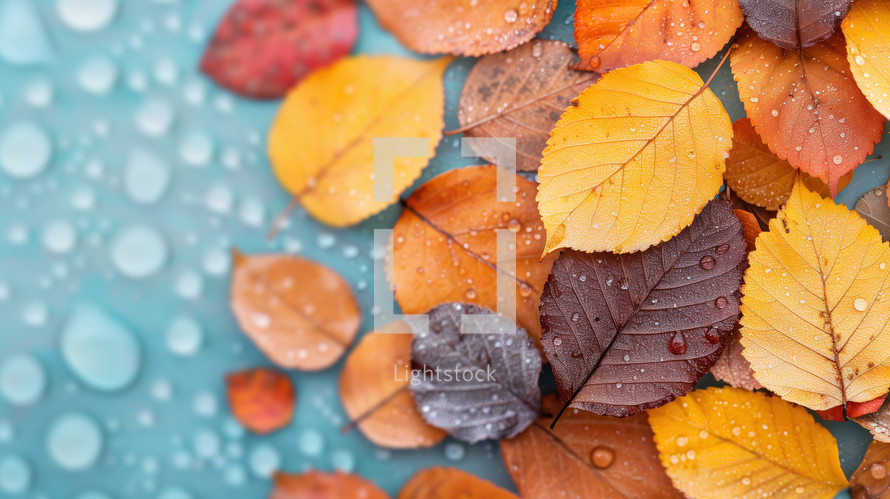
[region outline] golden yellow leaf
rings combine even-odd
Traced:
[[[785,207],[770,223],[769,230],[758,235],[755,251],[751,252],[743,288],[741,328],[743,351],[760,383],[786,400],[820,411],[840,407],[849,409],[847,403],[864,403],[886,394],[890,385],[890,302],[890,245],[882,242],[880,234],[857,214],[812,192],[798,181]]]
[[[744,201],[772,211],[780,209],[787,199],[796,180],[800,177],[806,186],[823,197],[830,197],[830,189],[823,181],[793,167],[786,161],[776,156],[762,140],[755,130],[749,118],[742,118],[733,123],[733,145],[726,163],[726,170],[724,177],[728,186]],[[838,189],[843,189],[849,182],[852,176],[851,171],[840,180]]]
[[[674,236],[691,223],[694,217],[719,190],[732,135],[731,123],[724,107],[693,70],[675,63],[654,61],[608,72],[601,80],[584,91],[565,112],[553,130],[539,170],[538,206],[547,234],[545,254],[564,246],[588,252],[609,251],[620,253],[640,251]]]
[[[890,58],[887,54],[890,49],[890,0],[855,0],[842,25],[842,29],[847,43],[847,56],[854,79],[870,103],[885,117],[890,118],[890,99],[887,94],[890,90]]]
[[[329,67],[316,71],[290,92],[280,109],[269,135],[268,153],[278,180],[316,219],[333,226],[352,225],[384,209],[396,200],[396,196],[414,182],[433,155],[442,135],[444,96],[442,76],[451,58],[426,61],[390,56],[359,56],[345,59]],[[374,138],[418,137],[430,139],[427,157],[397,157],[394,161],[393,188],[395,195],[388,201],[374,201]]]
[[[662,462],[676,487],[692,498],[729,498],[796,497],[811,499],[821,498],[829,499],[848,486],[842,470],[834,437],[804,409],[762,392],[751,392],[740,388],[725,387],[694,391],[666,405],[649,411],[649,419]]]

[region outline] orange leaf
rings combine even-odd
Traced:
[[[516,311],[517,323],[539,342],[541,329],[538,309],[540,295],[558,251],[541,261],[546,236],[535,203],[536,183],[516,175],[516,202],[498,202],[496,198],[497,168],[489,165],[462,168],[448,171],[434,178],[416,190],[406,202],[406,207],[393,230],[393,260],[388,262],[390,280],[395,290],[395,297],[404,312],[408,314],[425,313],[436,305],[447,302],[471,303],[497,311],[496,282],[505,265],[515,263]],[[496,229],[508,229],[516,233],[516,261],[498,262]]]
[[[755,250],[755,241],[761,230],[759,223],[755,215],[747,211],[739,209],[733,209],[734,212],[742,224],[743,234],[746,244],[748,252]]]
[[[276,473],[274,477],[274,488],[268,499],[338,499],[345,498],[380,499],[389,499],[388,495],[371,482],[357,475],[340,472],[330,473],[324,473],[315,470],[300,474],[294,474]]]
[[[733,145],[726,163],[724,178],[735,194],[745,201],[772,211],[778,210],[787,201],[795,181],[799,177],[808,188],[824,197],[831,197],[830,190],[824,182],[792,167],[789,163],[773,154],[757,133],[748,118],[742,118],[733,123]],[[851,179],[851,174],[842,179],[838,188],[842,190]]]
[[[514,0],[433,0],[368,0],[368,4],[375,13],[380,24],[409,49],[423,53],[451,53],[457,55],[476,56],[508,50],[530,40],[547,25],[556,7],[556,0],[529,0],[519,3]]]
[[[659,60],[674,62],[693,67],[714,56],[731,38],[743,21],[743,16],[737,0],[625,0],[618,2],[611,0],[578,0],[575,15],[575,36],[581,58],[579,69],[595,70],[603,73],[610,70],[648,61]]]
[[[636,499],[681,498],[681,494],[674,489],[660,462],[645,412],[624,419],[598,415],[576,409],[567,411],[553,430],[548,428],[554,416],[544,416],[515,438],[500,440],[501,452],[506,466],[524,499],[548,499],[553,497],[628,498]],[[543,398],[545,413],[556,414],[563,405],[553,394]]]
[[[348,284],[339,274],[320,264],[300,257],[281,255],[245,256],[236,252],[233,259],[235,263],[231,289],[231,307],[242,329],[271,360],[282,367],[312,371],[327,368],[337,361],[351,343],[361,322],[360,310]]]
[[[235,419],[246,428],[256,433],[266,434],[285,427],[291,422],[296,402],[296,394],[290,379],[285,374],[270,368],[258,368],[227,374],[226,379],[228,400]]]
[[[887,469],[890,465],[890,444],[875,441],[870,444],[862,462],[850,479],[851,485],[851,498],[856,499],[890,499],[890,474]]]
[[[456,468],[434,467],[417,472],[403,487],[399,494],[397,499],[518,499],[518,497],[510,492],[476,476]]]
[[[447,432],[427,424],[418,411],[413,397],[408,388],[409,379],[406,373],[411,367],[411,329],[403,322],[397,322],[380,331],[373,331],[365,335],[347,358],[341,372],[339,385],[341,400],[348,415],[367,438],[377,445],[393,448],[416,448],[432,446],[442,440]]]
[[[884,119],[869,103],[851,76],[843,36],[836,35],[811,47],[794,50],[782,49],[760,38],[751,29],[743,29],[731,58],[731,67],[748,116],[758,132],[773,153],[805,172],[826,182],[832,194],[838,191],[840,178],[862,163],[880,139],[884,128]]]

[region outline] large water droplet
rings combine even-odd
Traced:
[[[157,230],[148,226],[134,225],[124,229],[116,236],[111,245],[110,253],[113,264],[117,270],[128,277],[137,278],[143,278],[153,275],[163,267],[168,257],[167,243]]]
[[[129,156],[124,177],[124,184],[128,195],[135,202],[142,204],[151,204],[160,200],[168,189],[171,177],[171,170],[167,163],[151,153],[143,149],[134,149]]]
[[[75,228],[70,222],[63,220],[57,220],[49,223],[44,229],[42,236],[44,246],[48,251],[58,254],[64,254],[69,252],[75,247],[77,240],[77,233]]]
[[[141,360],[140,348],[132,332],[125,326],[94,305],[82,303],[75,306],[61,333],[60,346],[64,358],[69,367],[84,383],[97,390],[113,391],[124,388],[134,380],[140,368]]]
[[[77,31],[88,32],[100,30],[108,25],[113,18],[117,10],[117,0],[57,0],[56,5],[58,14],[63,23],[71,29]]]
[[[855,298],[853,304],[855,309],[860,312],[865,311],[868,307],[868,303],[864,298],[858,297],[859,298]]]
[[[712,256],[706,255],[701,258],[699,263],[701,268],[705,270],[710,270],[714,268],[716,264],[716,260]]]
[[[212,138],[207,132],[200,130],[191,130],[185,134],[180,143],[179,150],[180,156],[185,163],[195,166],[205,166],[210,163],[213,157],[215,145]]]
[[[331,464],[334,469],[348,473],[354,470],[356,462],[355,456],[350,451],[343,449],[339,449],[331,452],[330,459]]]
[[[78,72],[78,82],[82,89],[90,93],[99,95],[108,93],[114,86],[118,77],[118,68],[112,60],[104,56],[94,56],[86,61],[80,68]]]
[[[8,127],[0,137],[0,167],[9,175],[16,178],[27,178],[35,176],[41,173],[49,163],[53,152],[53,145],[48,134],[40,127],[34,124],[25,122],[19,122]]]
[[[307,456],[317,456],[321,454],[324,448],[324,441],[321,433],[314,429],[304,429],[297,439],[297,444],[300,451]]]
[[[96,462],[101,454],[104,443],[103,435],[99,426],[92,418],[80,413],[69,413],[61,416],[53,422],[48,431],[46,441],[48,452],[57,465],[66,470],[82,470],[92,467]]]
[[[711,326],[713,327],[709,327],[705,334],[705,337],[708,342],[712,344],[717,344],[720,340],[720,334],[718,328]]]
[[[47,377],[44,368],[33,356],[25,354],[16,354],[4,360],[0,366],[0,392],[6,400],[15,405],[30,405],[37,401],[44,394],[47,384]]]
[[[203,341],[203,330],[198,322],[191,317],[183,316],[175,319],[171,322],[166,331],[166,342],[169,349],[172,353],[182,356],[189,356],[193,355],[199,351]]]
[[[30,465],[21,457],[16,455],[8,455],[0,458],[0,491],[6,494],[15,495],[21,494],[28,490],[31,484],[32,478],[32,473]]]
[[[676,331],[672,336],[669,342],[669,349],[671,353],[679,355],[685,353],[687,349],[687,343],[684,335],[682,331]]]
[[[0,58],[13,65],[30,65],[47,63],[53,59],[53,49],[45,27],[37,9],[37,3],[32,0],[7,0],[0,4]]]
[[[281,463],[281,457],[277,449],[267,444],[261,444],[252,449],[249,456],[249,462],[250,468],[257,477],[262,478],[270,478],[274,472],[280,469]]]
[[[173,109],[168,102],[160,98],[151,98],[143,103],[136,116],[136,122],[139,129],[144,133],[151,136],[158,136],[165,135],[172,126],[175,119],[175,114]]]
[[[882,480],[887,477],[887,471],[886,466],[880,463],[874,463],[869,467],[869,471],[872,477],[877,480]]]
[[[591,461],[594,465],[596,467],[600,469],[606,469],[614,462],[615,454],[613,450],[604,446],[596,446],[591,453]]]

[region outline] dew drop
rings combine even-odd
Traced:
[[[722,296],[715,299],[714,304],[718,309],[725,309],[728,305],[728,301],[726,297]]]
[[[680,331],[673,333],[668,346],[671,353],[678,355],[685,353],[687,349],[687,343],[684,334]]]
[[[61,333],[60,347],[63,358],[79,379],[92,388],[104,391],[116,391],[128,386],[135,378],[141,366],[141,351],[134,335],[127,327],[98,307],[87,303],[81,303],[75,306]]]
[[[339,449],[331,452],[330,458],[331,466],[336,470],[348,473],[354,470],[356,462],[355,456],[349,451],[343,449]]]
[[[39,13],[38,4],[32,0],[8,0],[0,4],[0,58],[12,65],[34,65],[43,64],[53,60],[53,47],[44,24]]]
[[[853,305],[856,310],[861,312],[866,310],[868,306],[868,302],[863,298],[859,297],[855,299],[854,300]]]
[[[118,271],[131,278],[144,278],[153,275],[163,267],[168,257],[168,250],[167,243],[157,230],[149,226],[134,225],[121,230],[111,243],[110,253],[113,264]]]
[[[53,146],[49,136],[42,128],[34,124],[25,122],[19,122],[8,127],[0,137],[0,168],[10,176],[16,178],[28,178],[33,177],[41,173],[49,163],[53,152]]]
[[[865,60],[863,56],[859,55],[856,55],[854,59],[857,65],[861,66],[865,64]]]
[[[695,42],[693,43],[692,43],[690,47],[693,52],[697,52],[701,49],[701,45],[699,43]]]
[[[319,456],[322,452],[324,448],[324,441],[322,435],[318,430],[312,429],[304,429],[297,439],[297,445],[301,453],[309,457]]]
[[[465,455],[465,450],[464,446],[458,443],[452,442],[445,445],[444,452],[446,458],[451,461],[458,461],[462,460]]]
[[[152,204],[160,200],[166,192],[170,184],[172,172],[168,164],[153,154],[143,149],[134,149],[129,155],[124,175],[124,183],[125,189],[130,199],[139,204]]]
[[[267,444],[260,444],[252,449],[249,456],[249,465],[252,472],[259,478],[268,478],[281,468],[281,456],[277,449]]]
[[[705,337],[708,342],[712,344],[716,344],[720,342],[720,337],[719,330],[714,327],[709,327],[705,334]]]
[[[0,459],[0,492],[11,495],[18,495],[27,491],[31,485],[32,479],[32,471],[30,465],[21,457],[17,455],[6,455]]]
[[[187,316],[181,316],[173,320],[167,328],[165,338],[168,349],[173,353],[180,356],[190,356],[196,354],[200,349],[203,342],[203,330],[201,326],[194,318]]]
[[[117,11],[117,0],[57,0],[56,6],[59,17],[66,26],[75,31],[88,32],[100,30],[109,24]]]
[[[20,406],[33,404],[39,400],[46,390],[47,382],[46,371],[36,358],[27,354],[16,354],[3,361],[0,365],[0,394],[11,404]]]
[[[604,446],[596,446],[591,453],[591,461],[597,469],[606,469],[614,462],[615,454],[613,450]]]
[[[840,155],[835,155],[833,158],[833,163],[837,165],[841,164],[843,161],[843,157]]]
[[[514,23],[518,18],[518,12],[514,9],[510,9],[505,12],[504,16],[504,20],[508,23]]]
[[[879,463],[874,463],[869,467],[869,472],[872,477],[877,480],[882,480],[887,477],[887,469],[883,464]]]
[[[207,132],[200,130],[190,130],[192,131],[186,132],[179,145],[179,154],[183,161],[187,164],[200,167],[208,165],[213,158],[215,146],[213,139]]]
[[[722,255],[728,252],[730,248],[731,247],[727,244],[723,244],[715,248],[715,251],[717,255]]]
[[[701,268],[706,270],[710,270],[714,268],[716,264],[716,260],[712,256],[706,255],[701,258],[699,264]]]
[[[74,226],[69,222],[62,220],[57,220],[49,223],[44,229],[42,236],[44,247],[49,251],[56,254],[64,254],[68,253],[75,247],[77,240],[77,232]]]
[[[92,418],[80,413],[67,413],[56,419],[51,425],[47,433],[46,445],[49,453],[55,463],[60,467],[67,470],[83,470],[92,467],[97,461],[102,451],[104,440],[100,427]]]
[[[118,68],[112,60],[103,56],[95,56],[85,61],[78,71],[78,82],[81,88],[87,92],[98,95],[102,95],[108,93],[114,86],[118,78]]]
[[[175,114],[173,108],[166,100],[159,98],[150,98],[143,103],[136,115],[136,123],[138,128],[147,135],[152,136],[160,136],[164,135],[169,131],[173,124],[175,119]]]
[[[597,56],[592,56],[589,60],[589,64],[591,68],[595,69],[599,67],[601,63],[601,59]]]

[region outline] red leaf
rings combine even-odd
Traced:
[[[888,395],[886,394],[882,396],[867,402],[847,402],[846,409],[846,418],[855,418],[874,413],[880,409]],[[844,406],[839,405],[830,409],[822,411],[816,411],[822,419],[830,421],[845,421],[844,414]]]
[[[224,16],[206,50],[200,65],[201,70],[222,86],[243,96],[260,99],[281,98],[292,87],[315,69],[325,66],[348,54],[355,42],[358,31],[357,10],[353,0],[239,0]]]
[[[235,418],[244,426],[255,433],[266,434],[287,426],[292,418],[296,400],[296,394],[290,379],[285,374],[270,368],[257,368],[229,374],[226,377],[228,400]]]

